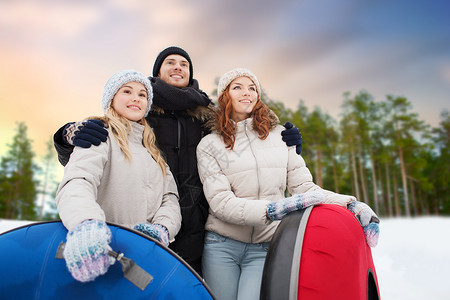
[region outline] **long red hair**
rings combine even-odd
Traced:
[[[232,119],[233,109],[232,103],[229,94],[229,84],[222,94],[218,97],[218,104],[219,108],[216,112],[216,116],[218,121],[219,126],[218,131],[228,149],[233,150],[236,136],[235,125]],[[258,137],[262,140],[266,139],[269,134],[271,123],[269,115],[269,108],[260,99],[260,95],[258,94],[257,102],[251,113],[251,118],[253,118],[253,129],[258,133]]]

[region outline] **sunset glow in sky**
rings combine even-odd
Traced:
[[[134,68],[150,76],[156,55],[167,46],[177,45],[187,50],[193,60],[194,78],[199,80],[200,88],[212,96],[216,78],[230,69],[238,66],[249,68],[256,74],[268,96],[295,110],[301,98],[311,110],[316,106],[338,119],[344,92],[349,91],[354,95],[364,88],[381,102],[387,94],[407,97],[422,120],[433,126],[438,126],[441,111],[450,107],[450,2],[446,0],[426,0],[368,1],[360,0],[234,1],[198,0],[188,1],[116,0],[110,1],[26,0],[20,1],[0,0],[0,97],[2,105],[0,112],[0,156],[6,151],[6,144],[11,142],[17,121],[26,121],[35,153],[42,156],[45,143],[60,126],[69,121],[80,120],[88,116],[101,114],[101,96],[104,83],[117,70]]]

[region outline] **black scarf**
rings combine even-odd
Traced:
[[[193,79],[191,84],[184,88],[180,88],[174,87],[164,82],[158,77],[149,78],[151,82],[153,90],[153,104],[165,110],[178,111],[183,111],[189,109],[194,109],[199,106],[208,106],[211,102],[211,101],[206,93],[199,89],[199,86],[197,80]]]

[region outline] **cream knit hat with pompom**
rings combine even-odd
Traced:
[[[119,71],[112,75],[105,85],[103,92],[102,103],[103,110],[106,112],[110,105],[112,100],[119,89],[125,84],[129,82],[138,82],[144,85],[147,91],[147,98],[148,102],[145,117],[148,113],[152,104],[153,93],[151,84],[149,80],[146,76],[139,72],[134,70],[123,70]]]
[[[261,91],[260,84],[257,78],[250,70],[243,68],[235,68],[222,75],[219,81],[217,91],[217,95],[220,96],[225,90],[231,82],[235,79],[239,77],[243,77],[244,76],[250,78],[256,86],[257,91],[259,96],[261,96]]]

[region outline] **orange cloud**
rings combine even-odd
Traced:
[[[0,114],[0,126],[1,130],[0,151],[4,153],[7,144],[12,142],[12,138],[17,123],[22,121],[27,124],[29,137],[34,141],[33,146],[36,153],[42,155],[45,150],[45,144],[57,129],[68,121],[79,120],[90,115],[102,114],[100,100],[94,102],[93,99],[100,99],[100,95],[95,98],[94,94],[101,95],[102,85],[98,84],[99,90],[93,91],[90,85],[82,88],[71,84],[70,78],[65,72],[58,72],[54,67],[48,64],[48,57],[37,57],[18,52],[12,53],[4,49],[0,51],[0,63],[3,67],[0,71],[0,96],[2,107]]]
[[[54,35],[62,37],[71,38],[83,32],[94,22],[98,20],[100,16],[100,12],[88,3],[84,4],[80,2],[61,2],[29,1],[6,1],[1,4],[0,17],[0,24],[12,30],[26,31],[30,34],[34,34],[40,36],[45,35],[47,36]]]

